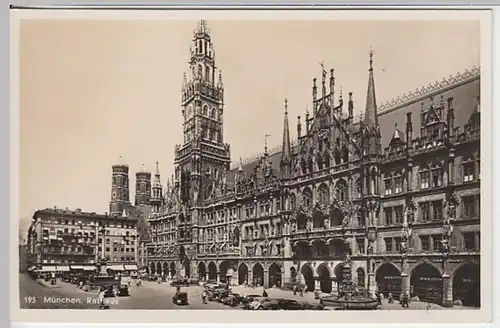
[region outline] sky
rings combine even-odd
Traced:
[[[189,47],[197,21],[191,20],[25,20],[21,22],[19,62],[20,78],[20,229],[26,231],[33,214],[37,209],[59,207],[102,213],[108,211],[111,189],[111,166],[119,161],[119,157],[130,166],[130,186],[135,184],[135,172],[143,168],[153,172],[158,160],[163,184],[173,172],[174,145],[182,142],[181,89],[183,72],[188,72]],[[368,53],[373,48],[377,102],[380,103],[480,64],[479,25],[478,21],[207,21],[216,51],[216,65],[222,70],[225,89],[224,138],[231,146],[232,161],[264,151],[265,134],[269,134],[268,143],[270,147],[282,145],[284,98],[288,98],[291,135],[295,139],[297,116],[304,116],[306,106],[312,108],[312,79],[321,77],[320,62],[324,62],[327,70],[335,69],[337,92],[353,92],[355,115],[364,110],[368,77]],[[135,197],[131,188],[131,201]]]

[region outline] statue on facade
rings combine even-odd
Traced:
[[[238,227],[236,227],[233,231],[232,241],[232,245],[236,247],[239,246],[240,235],[240,231]]]

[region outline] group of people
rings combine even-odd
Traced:
[[[409,308],[409,296],[408,292],[404,292],[401,297],[400,301],[399,301],[402,307],[405,308]],[[375,293],[375,296],[377,300],[377,303],[380,307],[382,304],[382,299],[383,293],[377,290]],[[394,302],[394,298],[392,292],[389,292],[388,295],[387,299],[389,304],[393,304]]]

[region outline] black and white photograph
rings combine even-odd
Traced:
[[[435,12],[421,20],[392,11],[390,19],[347,19],[332,10],[332,18],[282,18],[276,11],[276,19],[235,18],[239,12],[220,14],[197,12],[191,17],[133,17],[129,10],[126,17],[85,18],[84,11],[73,17],[29,16],[18,20],[17,52],[18,156],[18,211],[14,219],[18,225],[17,301],[24,320],[35,310],[51,311],[53,318],[66,310],[88,310],[117,319],[116,310],[163,310],[185,318],[210,323],[201,313],[213,310],[218,317],[282,316],[321,316],[331,321],[342,315],[352,322],[379,312],[387,319],[446,312],[445,321],[459,315],[472,317],[491,302],[482,293],[491,283],[490,260],[481,258],[490,244],[491,198],[485,204],[483,183],[491,184],[491,153],[484,146],[484,112],[491,116],[490,81],[483,78],[485,70],[481,14],[467,19]]]

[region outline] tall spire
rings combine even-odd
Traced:
[[[377,108],[376,101],[375,86],[373,70],[373,55],[374,53],[372,49],[370,49],[369,58],[369,77],[368,84],[366,105],[364,118],[364,122],[367,127],[377,127],[378,125]]]
[[[281,165],[281,177],[285,178],[289,177],[290,171],[291,159],[292,153],[290,135],[289,129],[288,114],[288,100],[289,99],[285,98],[284,113],[283,136],[283,140],[281,158],[280,167]]]
[[[160,175],[159,167],[159,163],[157,160],[156,165],[156,167],[154,183],[155,186],[161,186]]]

